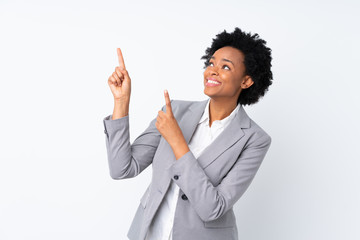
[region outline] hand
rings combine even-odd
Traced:
[[[108,84],[111,90],[115,100],[124,101],[128,101],[130,100],[131,88],[131,80],[125,67],[125,65],[123,57],[120,48],[117,48],[117,52],[119,64],[119,66],[115,67],[115,70],[108,80]]]
[[[180,128],[173,114],[171,106],[171,102],[167,90],[165,90],[164,93],[166,105],[166,113],[160,110],[158,114],[157,120],[155,124],[157,129],[169,144],[171,146],[177,160],[182,156],[189,151],[189,148],[184,137]]]

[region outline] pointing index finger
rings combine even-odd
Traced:
[[[166,110],[167,114],[168,112],[172,114],[171,102],[169,96],[169,94],[167,90],[164,90],[164,93],[166,105]]]
[[[124,60],[122,54],[121,50],[119,49],[121,48],[117,48],[117,52],[119,64],[119,67],[123,69],[126,69],[125,66]]]

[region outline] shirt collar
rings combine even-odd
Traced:
[[[230,115],[221,120],[215,120],[217,121],[221,124],[219,125],[223,125],[223,126],[229,122],[235,117],[237,113],[239,108],[240,108],[240,104],[238,103],[236,107],[231,113]],[[209,125],[209,109],[210,97],[209,99],[206,106],[203,114],[199,121],[199,124],[204,123],[204,121],[207,126]]]

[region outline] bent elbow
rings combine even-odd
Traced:
[[[203,215],[199,217],[203,220],[201,221],[208,222],[213,221],[221,217],[223,215],[212,214],[210,215]]]
[[[123,179],[132,178],[138,175],[137,173],[129,168],[120,170],[114,167],[111,167],[110,170],[110,177],[115,180],[119,180]]]
[[[199,217],[203,220],[201,221],[207,222],[214,221],[220,218],[225,214],[225,210],[224,205],[221,204],[217,204],[217,206],[211,209],[202,209],[205,210],[200,213],[199,212]]]
[[[130,178],[129,175],[130,174],[126,174],[121,172],[115,172],[110,170],[110,177],[114,180],[119,180],[123,179]]]
[[[114,180],[119,180],[124,178],[121,177],[116,175],[110,174],[110,177]]]

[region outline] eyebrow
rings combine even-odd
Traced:
[[[224,58],[222,59],[221,60],[232,63],[233,66],[235,66],[233,62],[230,60]],[[209,59],[215,59],[215,57],[213,56]]]

